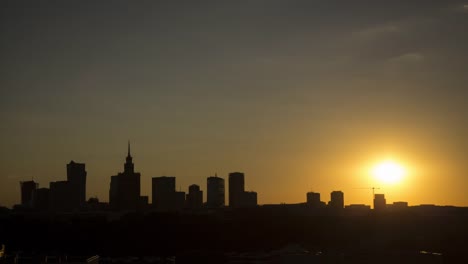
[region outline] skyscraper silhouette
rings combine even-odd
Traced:
[[[164,176],[160,177],[152,177],[152,202],[153,206],[156,210],[165,211],[175,210],[175,205],[176,199],[175,195],[176,191],[176,177],[171,177]]]
[[[229,174],[229,206],[229,207],[236,208],[237,208],[241,207],[243,203],[245,183],[244,178],[244,173],[238,172],[233,172]]]
[[[225,188],[224,179],[216,176],[207,177],[207,206],[210,208],[220,208],[224,207],[225,203]]]
[[[140,180],[141,174],[134,171],[134,165],[132,159],[130,148],[130,141],[128,144],[128,152],[124,166],[124,172],[123,172],[111,177],[110,189],[109,194],[109,199],[111,208],[119,210],[134,210],[138,209],[141,203],[140,190]]]
[[[30,207],[32,204],[33,195],[35,191],[38,187],[38,183],[37,183],[33,181],[22,181],[24,182],[20,182],[21,192],[21,205],[28,207]]]
[[[199,186],[194,184],[189,186],[189,191],[186,197],[186,199],[187,207],[190,209],[198,209],[202,207],[203,203],[203,191],[201,191]]]
[[[329,203],[329,207],[335,209],[343,209],[344,207],[344,193],[341,191],[335,191],[331,192],[331,199]]]
[[[86,179],[87,173],[85,169],[85,163],[76,163],[72,160],[67,166],[67,179],[70,186],[70,190],[72,198],[72,204],[73,208],[79,208],[84,206],[86,202]]]
[[[55,182],[50,182],[50,189],[49,193],[50,203],[50,209],[51,209],[55,211],[69,211],[76,208],[73,207],[72,200],[72,194],[70,186],[70,183],[67,181],[57,181]]]

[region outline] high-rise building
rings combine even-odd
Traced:
[[[329,203],[329,207],[335,209],[343,209],[344,207],[344,195],[342,191],[335,191],[331,192],[331,199]]]
[[[202,207],[203,205],[203,191],[201,191],[199,186],[194,184],[189,186],[189,191],[186,197],[186,203],[188,208],[191,209],[198,209]]]
[[[171,177],[164,176],[160,177],[152,177],[152,203],[153,207],[157,210],[163,211],[174,210],[175,208],[176,199],[175,195],[176,191],[176,177]]]
[[[309,191],[306,195],[307,201],[307,205],[310,207],[317,208],[321,206],[320,195],[320,193],[310,192]]]
[[[86,203],[86,179],[87,173],[85,169],[85,163],[76,163],[72,160],[67,166],[67,180],[70,185],[70,189],[72,197],[72,206],[75,208],[79,208],[83,207]]]
[[[225,203],[225,188],[224,179],[216,176],[207,177],[207,207],[212,208],[220,208],[224,207]]]
[[[134,166],[130,150],[130,143],[128,143],[128,153],[124,167],[124,172],[119,173],[116,175],[111,177],[110,189],[109,194],[109,199],[111,208],[118,210],[137,210],[141,204],[140,189],[140,180],[141,174],[134,171]]]
[[[374,210],[384,210],[386,207],[386,200],[384,194],[375,194],[374,197]]]
[[[229,206],[233,208],[237,208],[242,207],[243,202],[244,198],[244,190],[245,186],[244,179],[244,173],[238,172],[233,172],[229,174]]]
[[[39,184],[33,181],[22,181],[24,182],[20,182],[21,192],[21,205],[24,206],[28,207],[32,206],[33,192],[38,188]]]
[[[72,194],[69,182],[67,181],[58,181],[56,182],[50,182],[50,189],[49,193],[50,203],[50,209],[54,210],[55,211],[70,211],[76,208],[73,208],[72,203]]]

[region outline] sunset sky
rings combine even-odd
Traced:
[[[245,172],[247,190],[257,191],[259,204],[304,202],[308,191],[321,192],[322,201],[329,202],[331,190],[342,190],[345,195],[345,204],[371,203],[372,190],[357,188],[380,187],[376,192],[385,193],[388,202],[408,201],[410,205],[429,204],[468,206],[468,1],[378,1],[374,0],[360,1],[290,1],[90,1],[0,1],[0,205],[9,206],[20,202],[19,181],[33,179],[48,188],[49,181],[66,180],[66,164],[72,160],[85,163],[88,172],[87,197],[96,196],[102,201],[108,201],[110,177],[123,169],[129,139],[131,143],[136,171],[141,172],[142,194],[151,196],[151,177],[164,175],[177,176],[177,188],[186,191],[191,183],[200,185],[206,197],[206,178],[216,173],[227,180],[227,173],[235,171]],[[393,160],[405,168],[406,174],[401,181],[393,184],[378,181],[371,174],[372,167],[384,160]]]

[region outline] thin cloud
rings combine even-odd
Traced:
[[[392,25],[379,25],[381,26],[370,27],[372,28],[367,28],[363,30],[355,32],[354,36],[355,35],[364,38],[373,38],[378,37],[384,35],[400,32],[400,28],[398,26]]]
[[[422,54],[417,52],[413,52],[409,53],[403,54],[402,55],[395,57],[389,59],[388,62],[394,64],[394,63],[403,64],[411,64],[418,63],[424,60],[425,58],[426,57]]]

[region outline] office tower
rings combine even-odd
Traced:
[[[374,197],[374,210],[382,210],[386,208],[386,200],[384,194],[375,194]]]
[[[176,189],[175,191],[176,185],[176,177],[171,177],[164,176],[160,177],[152,177],[152,201],[153,207],[157,210],[163,211],[174,210],[175,208],[176,199],[175,195]]]
[[[244,173],[238,172],[233,172],[229,174],[229,207],[236,208],[242,207],[244,196],[244,190],[245,186],[244,179]]]
[[[76,163],[72,160],[67,166],[67,180],[70,184],[70,189],[72,197],[72,206],[75,208],[79,208],[84,206],[86,202],[86,179],[87,173],[85,169],[85,163]]]
[[[224,207],[225,203],[225,188],[224,179],[220,178],[215,175],[207,178],[207,206],[210,208],[220,208]]]
[[[307,205],[310,207],[316,208],[321,207],[320,194],[321,193],[309,192],[306,195],[307,201]]]
[[[256,207],[257,205],[257,193],[252,191],[250,192],[244,192],[242,196],[242,202],[241,207],[251,208],[252,207]]]
[[[49,199],[50,197],[50,209],[56,211],[70,211],[74,209],[72,205],[72,194],[69,182],[67,181],[59,181],[55,182],[50,182]]]
[[[140,180],[141,174],[134,171],[134,166],[130,150],[130,143],[128,143],[128,152],[124,166],[124,172],[119,173],[116,175],[111,177],[110,189],[109,194],[109,199],[111,208],[118,210],[137,210],[141,202],[140,199]]]
[[[344,207],[344,195],[342,191],[335,191],[331,192],[331,199],[329,203],[329,207],[335,209],[343,209]]]
[[[201,191],[199,186],[194,184],[189,186],[189,191],[186,197],[186,200],[187,208],[192,209],[198,209],[202,207],[203,205],[203,191]]]
[[[38,188],[39,184],[33,181],[22,181],[24,182],[20,182],[21,194],[21,205],[24,206],[30,207],[32,204],[32,200],[34,191]]]

